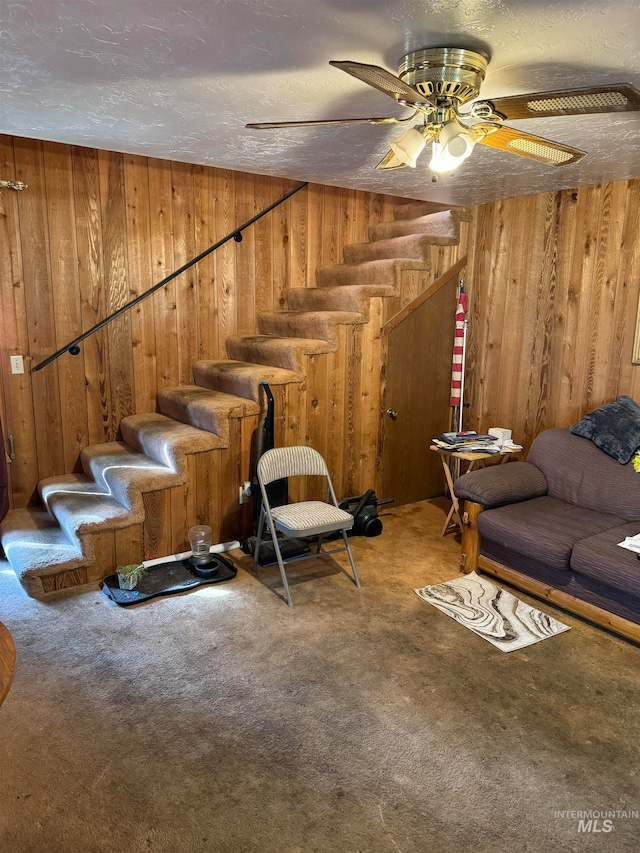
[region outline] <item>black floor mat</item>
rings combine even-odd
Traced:
[[[200,585],[218,583],[229,580],[236,576],[238,570],[228,558],[217,555],[213,555],[218,566],[218,572],[212,577],[199,577],[192,569],[188,559],[163,563],[148,568],[135,589],[131,590],[120,589],[117,574],[110,575],[102,581],[102,592],[119,605],[124,606],[134,605],[153,598],[187,591]]]

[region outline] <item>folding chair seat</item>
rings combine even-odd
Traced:
[[[303,446],[269,449],[259,458],[257,466],[257,478],[261,489],[262,501],[254,554],[253,567],[257,570],[260,545],[266,528],[270,531],[288,605],[293,606],[285,570],[286,563],[347,551],[356,587],[361,587],[346,531],[353,526],[354,519],[351,514],[339,508],[329,473],[322,455],[312,448]],[[327,501],[305,501],[272,507],[270,503],[268,485],[274,481],[296,476],[324,476],[327,486]],[[280,540],[317,538],[316,551],[283,559]],[[322,551],[322,538],[331,533],[339,533],[343,541],[343,546]]]

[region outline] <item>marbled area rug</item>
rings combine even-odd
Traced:
[[[451,581],[414,590],[419,597],[423,599],[505,652],[516,650],[569,630],[568,626],[521,601],[512,594],[497,586],[484,577],[474,572]]]

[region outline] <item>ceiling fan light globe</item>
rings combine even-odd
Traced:
[[[457,159],[459,158],[466,159],[471,153],[475,144],[475,139],[469,129],[454,119],[446,123],[440,130],[437,141],[440,145],[443,152]]]
[[[445,148],[447,154],[455,158],[467,159],[471,154],[475,145],[475,140],[471,134],[463,132],[451,139]]]
[[[451,155],[444,146],[437,142],[434,142],[432,148],[432,157],[428,168],[437,173],[452,173],[467,157],[456,157]]]
[[[426,142],[425,138],[422,132],[415,128],[410,128],[396,141],[391,143],[390,147],[397,159],[405,165],[415,168],[417,164],[417,159],[424,149]]]

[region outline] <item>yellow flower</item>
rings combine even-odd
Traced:
[[[635,471],[639,473],[640,473],[640,449],[639,449],[632,458],[632,463]]]

